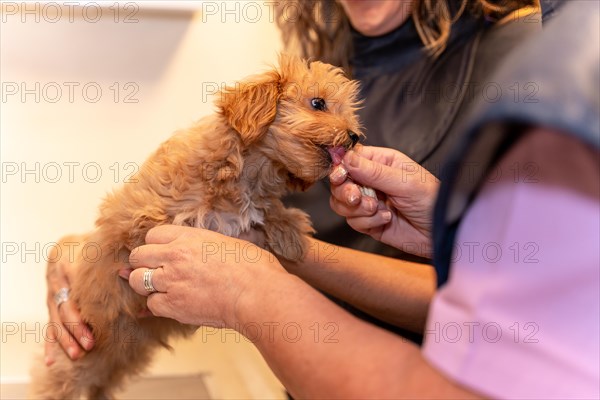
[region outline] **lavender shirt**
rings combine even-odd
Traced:
[[[504,398],[600,398],[600,172],[598,166],[598,152],[561,133],[539,130],[529,134],[510,150],[491,173],[462,222],[458,232],[449,280],[435,296],[430,309],[423,348],[424,357],[450,379],[485,396]]]

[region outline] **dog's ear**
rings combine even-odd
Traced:
[[[221,91],[216,103],[221,113],[229,123],[240,135],[244,144],[249,145],[261,138],[267,132],[269,125],[276,119],[277,105],[281,92],[281,76],[274,70],[269,72],[241,82],[232,87],[228,87]]]
[[[310,67],[310,62],[295,55],[283,53],[278,54],[278,64],[282,75],[286,76],[290,76],[303,75],[307,73]]]

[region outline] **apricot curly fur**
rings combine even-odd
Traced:
[[[188,129],[177,132],[150,156],[130,183],[108,195],[101,205],[95,230],[86,235],[85,244],[93,244],[100,249],[98,258],[85,257],[81,251],[77,254],[77,276],[72,285],[71,298],[80,308],[82,317],[92,328],[96,341],[94,349],[79,360],[73,362],[62,352],[49,368],[40,361],[33,370],[32,397],[50,399],[87,397],[97,399],[110,398],[126,379],[142,372],[157,348],[168,345],[169,338],[190,336],[197,329],[165,318],[137,318],[145,306],[145,297],[137,295],[118,275],[119,268],[127,267],[130,251],[143,243],[149,229],[160,224],[177,224],[209,229],[235,237],[251,230],[260,231],[264,236],[267,249],[281,257],[293,260],[301,259],[307,253],[307,236],[314,233],[308,216],[300,210],[285,208],[280,199],[289,190],[304,189],[329,173],[332,163],[326,148],[332,146],[353,146],[348,131],[360,134],[361,128],[356,115],[358,84],[346,78],[340,69],[318,62],[308,62],[281,54],[278,67],[223,90],[216,101],[218,112],[202,119]],[[325,111],[312,109],[310,100],[316,97],[323,98],[328,106]]]

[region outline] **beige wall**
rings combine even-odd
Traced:
[[[101,8],[102,16],[97,18],[97,7],[63,7],[59,9],[43,3],[29,4],[27,13],[16,7],[20,2],[2,4],[1,61],[2,99],[0,113],[2,176],[1,205],[1,231],[2,255],[0,301],[4,346],[9,340],[7,329],[46,321],[45,257],[48,246],[63,234],[86,231],[92,227],[98,204],[105,193],[123,182],[152,151],[175,130],[212,111],[212,106],[206,90],[265,69],[275,61],[279,45],[278,33],[271,20],[271,11],[261,2],[228,2],[226,14],[223,2],[189,2],[177,9],[133,3],[122,4],[117,15],[114,8]],[[18,368],[3,357],[2,377],[22,374],[25,366]],[[33,342],[34,336],[28,335],[25,341]]]

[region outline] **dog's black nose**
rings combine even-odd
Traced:
[[[352,142],[352,147],[353,147],[358,143],[359,139],[359,135],[351,131],[347,131],[348,135],[350,138]]]

